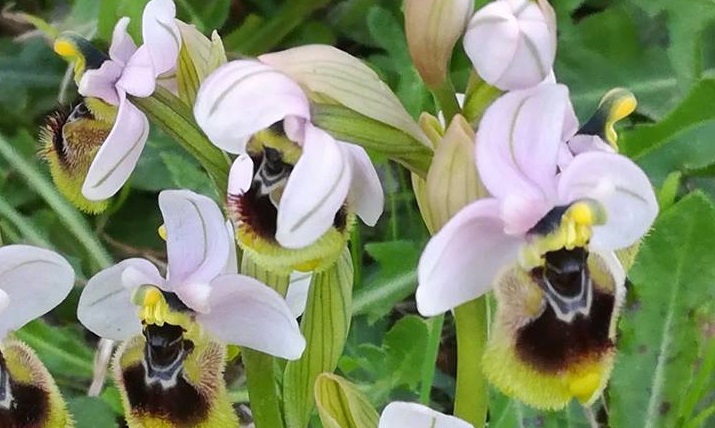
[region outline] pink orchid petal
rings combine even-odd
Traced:
[[[456,417],[443,414],[427,407],[416,403],[400,402],[392,402],[386,406],[381,415],[379,422],[378,428],[473,428],[473,426],[465,421]]]
[[[98,69],[90,70],[86,70],[79,82],[78,91],[83,96],[99,98],[109,104],[116,106],[120,104],[120,98],[115,85],[122,74],[122,67],[113,61],[109,60],[104,62]]]
[[[205,311],[209,290],[209,284],[217,275],[221,274],[226,265],[230,253],[224,217],[218,205],[209,198],[187,190],[165,190],[159,194],[159,205],[165,222],[168,265],[168,281],[172,288],[186,305],[197,311]]]
[[[157,268],[149,261],[137,258],[125,260],[94,275],[85,286],[80,297],[77,312],[78,318],[83,325],[98,336],[114,340],[125,340],[134,335],[141,333],[141,322],[137,315],[137,308],[132,302],[132,294],[140,286],[146,284],[161,286],[164,282]]]
[[[498,198],[518,196],[526,198],[553,198],[555,194],[555,177],[558,157],[568,103],[568,90],[564,85],[543,85],[526,90],[512,91],[499,98],[489,107],[480,123],[477,135],[476,156],[478,170],[482,181],[492,195]]]
[[[19,329],[30,321],[43,315],[53,309],[63,301],[72,289],[75,277],[74,271],[67,261],[57,253],[41,248],[24,245],[8,245],[0,248],[0,289],[3,293],[4,308],[0,312],[0,339],[4,338],[8,331]]]
[[[114,125],[110,133],[98,151],[90,167],[82,188],[82,194],[89,200],[104,200],[114,195],[123,186],[134,169],[147,140],[149,129],[149,124],[146,116],[127,100],[125,94],[121,94],[118,114]]]
[[[121,76],[116,83],[117,88],[137,97],[148,97],[154,92],[156,84],[153,65],[147,45],[142,45],[131,57],[125,66]]]
[[[484,6],[475,13],[469,23],[463,39],[465,52],[472,62],[480,76],[487,82],[497,82],[506,71],[516,51],[519,37],[518,23],[508,3],[504,1],[493,1]]]
[[[499,202],[494,199],[483,199],[475,202],[458,212],[428,243],[423,252],[418,265],[418,285],[416,293],[416,301],[419,312],[424,316],[432,316],[437,315],[484,294],[491,288],[498,272],[504,267],[516,260],[522,240],[505,234],[503,230],[504,226],[499,217]]]
[[[637,165],[624,156],[605,152],[593,151],[576,156],[559,177],[558,189],[559,199],[563,205],[584,198],[591,198],[601,203],[607,214],[607,222],[603,225],[594,227],[592,244],[606,250],[613,250],[627,247],[637,242],[650,228],[658,213],[658,204],[649,179]]]
[[[209,298],[210,312],[197,315],[197,321],[210,332],[223,341],[291,360],[299,359],[302,354],[306,344],[295,319],[284,299],[276,292],[261,282],[243,275],[224,275],[216,278],[211,282],[211,292]]]
[[[303,146],[303,152],[289,178],[281,198],[278,209],[276,239],[285,248],[300,248],[310,245],[323,235],[333,224],[336,213],[346,201],[352,175],[351,166],[344,151],[333,138],[324,131],[307,123],[305,131],[305,140]]]
[[[148,48],[156,77],[176,67],[178,57],[181,46],[181,38],[179,30],[175,20],[176,10],[173,0],[151,0],[146,6],[143,13],[142,22],[142,33],[144,44]]]
[[[573,154],[576,155],[593,151],[599,151],[611,153],[616,153],[613,147],[604,141],[599,136],[580,134],[572,137],[568,142],[568,147]]]
[[[228,194],[240,195],[248,191],[252,185],[254,174],[254,165],[252,159],[246,154],[240,154],[234,161],[230,170],[228,184]]]
[[[127,27],[130,21],[129,17],[122,17],[117,23],[114,28],[111,42],[109,50],[109,55],[112,60],[122,66],[126,64],[137,49],[136,45],[127,31]]]
[[[194,108],[194,115],[199,125],[214,144],[220,148],[233,153],[244,153],[246,141],[256,132],[264,129],[288,116],[295,116],[310,119],[310,110],[308,100],[299,85],[285,75],[273,68],[254,60],[237,60],[225,64],[212,73],[202,84],[199,90]]]
[[[369,226],[374,226],[382,214],[384,207],[384,193],[378,176],[374,166],[369,157],[363,148],[352,144],[339,142],[341,146],[346,153],[351,164],[352,174],[352,178],[350,188],[350,196],[353,207],[358,216]]]

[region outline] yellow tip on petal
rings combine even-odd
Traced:
[[[66,39],[57,39],[55,42],[53,47],[55,52],[59,55],[66,58],[73,59],[79,57],[80,53],[77,48],[75,44]]]
[[[158,228],[157,232],[160,237],[165,241],[167,240],[167,235],[166,228],[164,224],[163,224]]]
[[[161,292],[156,288],[153,287],[145,291],[143,302],[143,305],[148,306],[154,306],[163,299]]]
[[[578,225],[584,225],[589,226],[594,224],[594,216],[591,208],[589,204],[585,202],[578,202],[573,204],[569,209],[570,218]]]
[[[597,390],[601,384],[601,375],[596,371],[591,371],[580,376],[576,376],[570,379],[568,387],[571,394],[581,402],[585,403],[589,401]]]

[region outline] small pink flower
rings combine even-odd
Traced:
[[[197,96],[194,112],[197,122],[214,144],[222,149],[239,155],[232,167],[229,179],[229,193],[239,195],[250,189],[254,174],[253,160],[246,154],[246,145],[253,134],[281,121],[287,137],[301,149],[301,154],[289,175],[277,208],[277,228],[275,237],[279,244],[287,248],[301,248],[312,244],[332,226],[336,213],[344,204],[349,194],[353,210],[369,225],[374,225],[382,213],[384,198],[377,174],[365,151],[360,147],[336,140],[326,132],[311,123],[310,103],[302,88],[289,77],[276,69],[257,60],[236,60],[220,67],[204,81]]]
[[[568,90],[564,85],[545,84],[526,90],[508,92],[487,109],[478,129],[476,151],[477,168],[483,183],[493,197],[479,200],[461,210],[427,244],[419,263],[417,298],[418,309],[425,316],[436,315],[488,292],[502,268],[523,260],[533,240],[548,233],[557,226],[569,208],[583,202],[588,230],[588,246],[608,251],[624,248],[636,243],[649,229],[657,214],[658,206],[648,178],[639,167],[626,157],[604,151],[589,151],[575,156],[561,171],[557,166],[564,145],[576,131],[577,125],[568,97]]]
[[[173,293],[193,314],[195,321],[219,339],[288,359],[298,359],[306,345],[293,314],[283,298],[271,288],[255,279],[235,273],[235,254],[231,250],[234,241],[229,237],[221,210],[210,198],[185,190],[165,190],[159,194],[159,203],[165,223],[168,264],[166,279],[162,277],[156,267],[147,260],[136,258],[125,260],[114,266],[100,272],[90,279],[84,289],[79,301],[78,318],[90,330],[99,336],[115,340],[125,340],[141,332],[142,328],[132,297],[139,287],[146,284],[155,286],[165,293]]]
[[[175,6],[172,0],[151,0],[143,12],[143,45],[138,48],[127,32],[129,18],[123,17],[115,26],[107,60],[98,69],[86,70],[79,83],[79,93],[84,96],[98,98],[111,105],[119,107],[114,126],[93,160],[82,188],[83,195],[90,200],[102,200],[111,197],[122,187],[134,169],[148,137],[149,123],[145,115],[127,99],[127,95],[138,97],[149,97],[154,91],[157,77],[175,68],[181,43],[180,33],[174,20]]]

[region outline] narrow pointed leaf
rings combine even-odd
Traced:
[[[351,317],[353,272],[352,261],[347,248],[333,266],[325,271],[313,275],[306,309],[301,320],[301,330],[307,341],[308,345],[301,359],[289,362],[286,367],[284,382],[284,395],[286,419],[290,428],[307,427],[314,404],[313,386],[318,375],[324,372],[332,372],[336,367],[346,341]]]

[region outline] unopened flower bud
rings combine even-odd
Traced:
[[[417,70],[425,83],[430,87],[437,87],[443,83],[448,71],[453,49],[464,29],[473,9],[473,0],[406,0],[404,4],[405,28],[410,54]]]
[[[477,11],[470,21],[464,37],[464,48],[475,67],[477,72],[486,82],[503,90],[523,89],[536,85],[548,77],[551,73],[556,51],[556,34],[555,15],[553,10],[546,0],[496,0]]]

